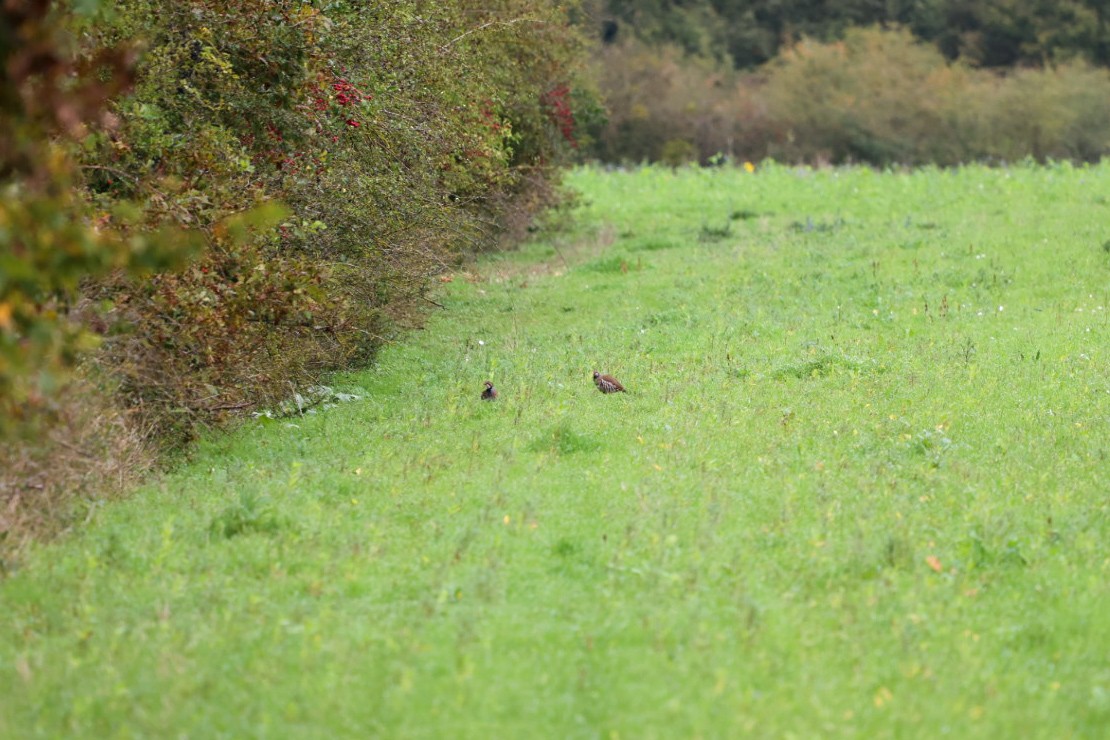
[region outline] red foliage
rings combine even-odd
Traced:
[[[578,144],[575,134],[575,119],[570,100],[570,87],[565,84],[560,84],[545,93],[541,96],[541,102],[553,123],[558,127],[563,137],[572,147],[577,148]]]

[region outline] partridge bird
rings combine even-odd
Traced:
[[[484,381],[484,389],[481,394],[481,399],[489,401],[498,398],[498,393],[491,381]]]
[[[594,371],[593,376],[594,383],[602,393],[627,392],[621,383],[612,376]]]

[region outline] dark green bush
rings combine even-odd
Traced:
[[[835,2],[787,2],[776,0],[590,0],[599,15],[603,13],[610,25],[610,41],[633,33],[653,43],[675,44],[688,53],[728,59],[736,68],[753,68],[770,60],[801,36],[825,42],[839,39],[848,28],[879,24],[885,26],[900,24],[912,30],[916,37],[939,48],[949,60],[958,58],[980,67],[1023,67],[1081,59],[1103,65],[1110,63],[1110,9],[1100,0],[1055,0],[1049,3],[1026,0],[922,0],[895,2],[868,0],[839,0]]]

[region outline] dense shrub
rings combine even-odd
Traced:
[[[854,29],[842,41],[825,45],[804,41],[789,50],[768,69],[764,92],[769,116],[779,135],[767,146],[769,155],[789,160],[863,161],[879,164],[959,163],[974,160],[1009,161],[1030,157],[1043,161],[1048,158],[1097,159],[1110,150],[1110,74],[1080,61],[1047,69],[1031,69],[1001,74],[947,62],[934,47],[916,41],[906,30]]]
[[[493,244],[552,200],[557,171],[579,144],[578,107],[592,98],[575,68],[581,42],[563,10],[544,0],[316,4],[286,0],[146,0],[78,4],[84,11],[48,14],[48,1],[20,0],[4,5],[10,25],[32,10],[28,27],[50,44],[52,65],[7,78],[0,101],[4,136],[0,240],[5,238],[0,292],[0,418],[18,420],[0,432],[11,439],[35,425],[60,425],[68,371],[80,365],[84,384],[147,436],[172,445],[189,438],[198,425],[275,402],[329,370],[367,359],[396,329],[416,322],[435,274],[470,251]],[[21,60],[22,40],[0,33],[0,61]],[[46,460],[13,443],[4,450],[11,459]],[[5,501],[21,483],[4,477]],[[22,481],[37,475],[28,461]]]
[[[137,327],[113,336],[99,356],[123,384],[129,403],[153,410],[163,431],[184,431],[211,413],[274,402],[325,370],[368,356],[397,323],[409,320],[435,272],[466,248],[489,236],[519,188],[521,169],[539,169],[546,179],[575,131],[547,111],[551,92],[568,89],[574,37],[557,13],[520,2],[495,9],[462,3],[443,9],[412,2],[322,10],[296,3],[147,0],[126,5],[107,25],[120,37],[143,30],[151,42],[133,94],[116,102],[121,129],[99,140],[94,160],[110,165],[92,185],[98,199],[114,199],[122,189],[137,190],[149,200],[161,193],[161,216],[202,228],[208,238],[204,255],[187,270],[159,274],[137,285],[128,281],[97,284],[92,291],[107,325]],[[287,205],[285,214],[256,204],[275,200]]]
[[[1012,161],[1024,158],[1094,160],[1110,153],[1110,72],[1078,61],[1042,69],[1025,69],[1003,74],[950,62],[933,46],[917,41],[907,30],[850,29],[841,41],[822,43],[803,39],[755,74],[739,74],[700,58],[684,56],[671,47],[651,48],[634,41],[610,45],[599,51],[599,80],[611,108],[610,123],[598,138],[594,153],[608,161],[673,160],[677,141],[690,144],[704,163],[718,152],[753,161],[768,157],[791,162],[864,162],[876,164],[954,164],[973,160]]]
[[[746,78],[727,67],[707,59],[685,55],[675,46],[654,47],[632,39],[599,48],[595,57],[595,75],[608,107],[608,121],[597,133],[593,153],[605,161],[673,161],[676,153],[689,154],[704,162],[715,154],[749,150],[758,146],[765,133],[760,126],[760,104],[739,81]]]
[[[1004,78],[989,76],[978,84],[970,102],[983,122],[980,152],[995,159],[1013,161],[1030,155],[1039,161],[1050,159],[1094,161],[1110,153],[1110,71],[1075,62],[1044,70],[1018,70]]]
[[[769,155],[788,160],[864,161],[878,163],[914,163],[936,161],[957,161],[971,152],[958,150],[966,121],[970,73],[959,66],[950,67],[936,48],[916,42],[907,31],[852,30],[841,42],[826,44],[803,41],[783,53],[769,68],[765,95],[769,113],[780,136],[769,144]]]
[[[127,48],[101,49],[81,60],[74,55],[74,44],[52,18],[48,0],[11,0],[0,7],[0,98],[0,438],[37,433],[40,411],[51,409],[53,393],[66,382],[79,352],[95,343],[68,315],[82,278],[118,271],[142,272],[165,266],[187,245],[178,231],[171,235],[135,229],[138,207],[120,198],[111,213],[94,214],[76,188],[81,181],[76,145],[92,125],[112,126],[106,103],[130,84],[131,51]]]

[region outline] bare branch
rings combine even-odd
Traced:
[[[464,38],[472,34],[483,30],[492,26],[511,26],[523,22],[528,22],[538,24],[547,24],[547,21],[531,18],[518,18],[507,21],[490,21],[463,33],[447,42],[447,43],[440,47],[439,52],[444,53],[448,48]]]

